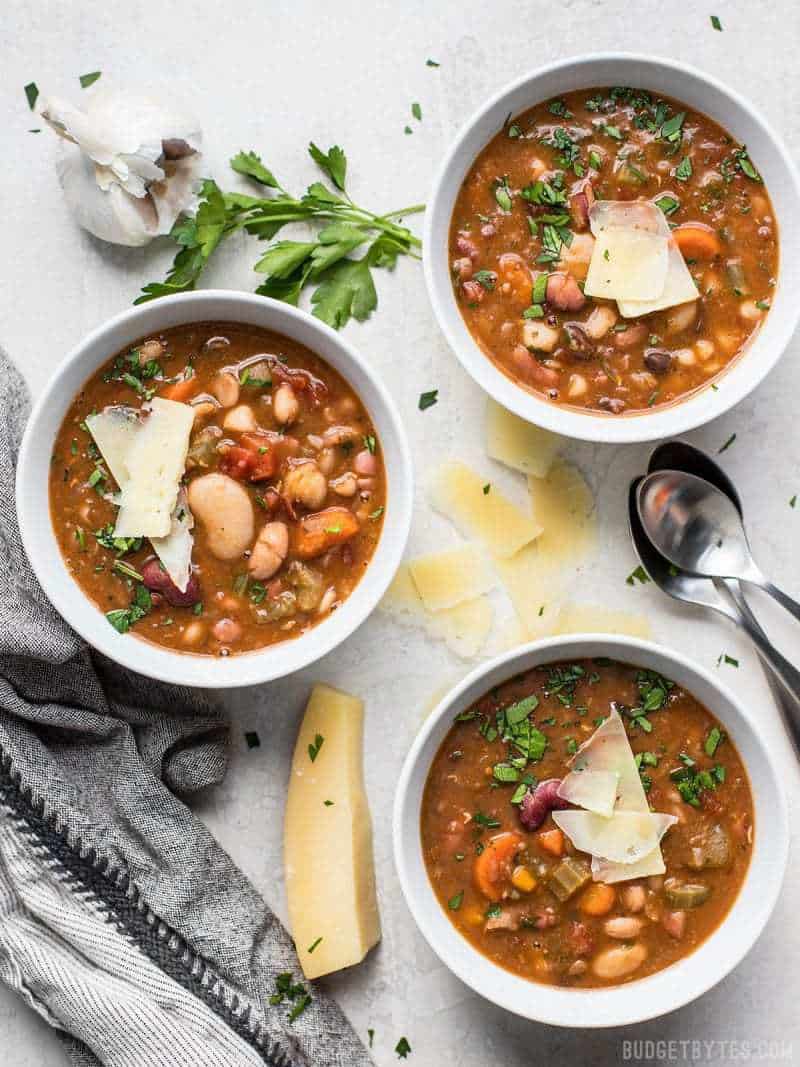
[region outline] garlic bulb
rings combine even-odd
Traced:
[[[143,246],[156,236],[168,233],[179,215],[193,207],[199,183],[202,136],[198,122],[189,115],[132,92],[104,88],[91,93],[84,111],[59,98],[49,98],[40,109],[43,119],[71,145],[55,165],[66,200],[81,226],[102,240],[129,246]]]

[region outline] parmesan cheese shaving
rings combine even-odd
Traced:
[[[647,877],[665,873],[666,869],[660,845],[649,854],[637,862],[630,864],[620,864],[593,856],[591,862],[591,869],[593,880],[611,884],[643,877]]]
[[[541,553],[543,570],[557,568],[567,563],[574,563],[586,556],[596,544],[595,501],[591,490],[578,468],[563,460],[556,460],[546,478],[528,478],[534,518],[542,530],[537,542]]]
[[[184,469],[190,434],[195,414],[191,406],[156,397],[152,402],[150,413],[132,442],[126,462],[130,478],[122,490],[120,506],[115,529],[115,537],[166,537],[170,531],[172,518]]]
[[[127,463],[129,452],[135,439],[143,424],[135,410],[124,406],[108,406],[101,413],[87,415],[85,424],[110,472],[120,489],[124,488],[130,478]]]
[[[615,863],[627,865],[639,862],[652,854],[666,832],[677,820],[676,816],[648,812],[620,811],[607,818],[589,811],[573,810],[551,812],[552,819],[569,838],[576,849]]]
[[[618,773],[610,771],[592,770],[572,771],[563,778],[557,792],[559,797],[589,811],[609,818],[614,810],[619,779]]]
[[[507,466],[538,478],[546,478],[562,440],[558,435],[527,422],[489,398],[487,403],[486,426],[487,454]]]
[[[554,604],[562,593],[559,579],[540,544],[536,543],[527,546],[510,559],[495,561],[501,581],[528,640],[538,639],[551,631],[557,610]]]
[[[616,611],[593,605],[583,604],[564,604],[561,608],[555,625],[552,632],[556,634],[566,634],[587,632],[620,634],[647,639],[652,635],[649,621],[646,617],[630,613]]]
[[[181,592],[185,592],[191,575],[191,562],[193,546],[193,536],[191,532],[194,526],[194,518],[189,508],[186,490],[182,487],[179,492],[178,498],[171,520],[170,531],[165,538],[150,538],[151,544],[171,579]]]
[[[410,561],[409,569],[415,585],[424,606],[430,612],[442,611],[453,607],[465,601],[475,599],[496,586],[496,577],[486,557],[477,545],[467,544],[452,550],[418,557]]]
[[[612,201],[597,201],[590,210],[590,227],[596,239],[583,291],[588,295],[608,299],[644,301],[657,299],[663,295],[668,271],[668,240],[662,229],[663,214],[658,207],[647,201],[620,202]]]
[[[660,296],[652,300],[630,300],[618,299],[617,303],[620,314],[626,318],[638,317],[660,310],[697,300],[700,294],[683,257],[674,240],[670,236],[668,244],[668,268],[664,286]]]
[[[507,558],[532,541],[541,533],[541,526],[508,499],[486,478],[481,476],[459,461],[445,463],[438,471],[431,489],[431,501],[434,507],[449,518],[465,536],[478,538],[495,557]]]
[[[458,604],[452,608],[429,615],[427,621],[427,631],[431,637],[442,640],[453,653],[463,659],[471,659],[478,655],[485,643],[492,626],[493,610],[488,598],[481,597]]]

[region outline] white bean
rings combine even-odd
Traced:
[[[640,967],[647,957],[647,949],[644,944],[637,942],[630,946],[624,945],[617,946],[604,950],[597,955],[592,962],[592,970],[598,977],[609,980],[619,979],[631,974]]]
[[[598,305],[593,310],[583,325],[583,328],[588,337],[594,340],[598,340],[605,336],[615,324],[618,317],[616,312],[610,306],[604,305]]]
[[[289,383],[283,383],[275,391],[273,397],[273,414],[278,423],[285,425],[295,421],[299,413],[300,407],[295,391]]]
[[[556,347],[560,335],[559,330],[555,329],[540,321],[534,320],[526,320],[523,326],[522,339],[526,348],[547,352],[551,352]]]
[[[235,406],[239,400],[240,390],[240,384],[238,378],[232,373],[228,371],[224,371],[217,374],[210,387],[211,392],[219,401],[223,408],[231,408]]]
[[[316,613],[321,615],[326,613],[331,610],[336,600],[336,590],[334,586],[330,586],[325,592],[320,602],[320,603]]]
[[[609,936],[616,939],[627,940],[635,938],[640,933],[643,926],[643,922],[640,918],[618,916],[606,920],[604,924],[604,932]]]
[[[333,492],[342,497],[350,497],[354,496],[357,490],[357,480],[354,472],[347,472],[329,482],[329,487]]]
[[[317,462],[320,469],[325,475],[330,475],[334,468],[336,460],[335,454],[331,448],[325,448],[320,453]]]
[[[682,366],[693,366],[696,362],[696,357],[694,351],[689,348],[674,350],[673,355]]]
[[[353,463],[354,471],[358,474],[364,476],[374,476],[377,472],[377,460],[375,455],[367,449],[359,452],[356,456]]]
[[[242,555],[252,542],[254,534],[254,519],[252,503],[247,492],[241,484],[226,475],[214,471],[191,481],[188,488],[188,499],[190,508],[196,520],[205,528],[208,541],[208,546],[213,555],[222,560],[232,560]]]
[[[248,563],[248,569],[253,578],[257,580],[265,580],[271,578],[281,567],[287,556],[289,544],[289,535],[287,525],[282,522],[271,522],[263,526],[253,547]]]
[[[584,376],[579,374],[572,374],[568,380],[567,393],[568,399],[576,399],[585,395],[588,390],[588,384]]]
[[[257,425],[255,417],[251,407],[246,404],[241,404],[229,410],[225,417],[223,424],[224,429],[238,433],[246,433],[256,431]]]
[[[704,361],[710,358],[714,353],[714,347],[712,343],[706,339],[700,339],[695,342],[694,349],[696,354],[701,361]]]
[[[628,885],[622,891],[622,899],[624,907],[631,912],[638,912],[642,910],[644,906],[646,898],[646,893],[644,887],[640,885]]]
[[[299,502],[312,511],[318,510],[324,503],[328,488],[326,476],[314,460],[304,460],[291,467],[283,480],[283,492],[290,500]]]
[[[688,328],[695,320],[697,313],[697,301],[692,301],[687,303],[680,305],[669,312],[667,316],[667,332],[672,333],[680,332]]]
[[[756,305],[755,301],[751,300],[745,300],[740,303],[739,310],[740,317],[746,321],[753,322],[760,320],[763,313]]]

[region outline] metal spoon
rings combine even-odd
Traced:
[[[709,578],[729,578],[755,585],[763,589],[800,621],[800,605],[766,578],[753,560],[740,512],[732,500],[714,484],[696,475],[680,471],[662,471],[648,474],[637,492],[638,512],[647,535],[661,554],[682,570]]]

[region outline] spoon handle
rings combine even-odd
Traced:
[[[771,596],[787,611],[796,619],[800,622],[800,605],[796,601],[767,579],[753,584],[761,588]]]
[[[744,630],[753,642],[762,658],[781,682],[792,699],[788,701],[781,701],[785,722],[797,749],[800,754],[800,673],[773,645],[753,615],[740,591],[734,591],[734,582],[726,583],[726,587],[739,608],[739,624]]]

